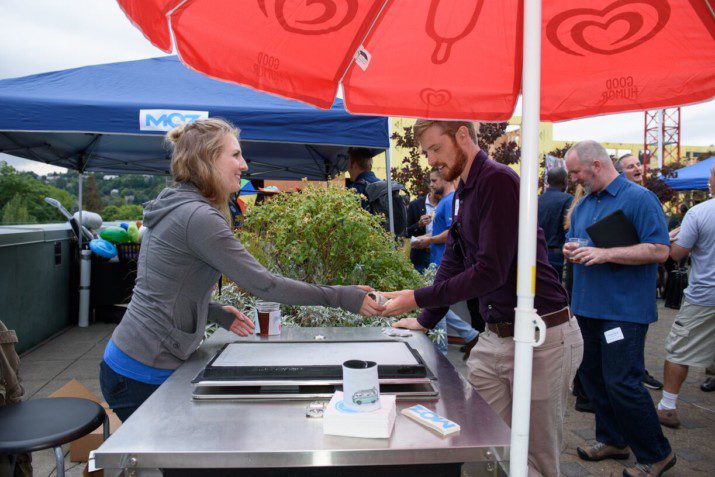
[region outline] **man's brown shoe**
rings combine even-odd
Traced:
[[[672,450],[670,455],[663,460],[653,464],[637,464],[633,467],[623,470],[623,477],[658,477],[671,468],[676,464],[677,458]]]
[[[479,338],[478,334],[474,339],[468,342],[464,345],[464,348],[463,361],[467,361],[469,357],[472,350],[477,343]]]
[[[677,409],[657,409],[658,420],[663,426],[671,428],[676,428],[680,427],[681,423],[678,414]]]
[[[597,442],[593,445],[585,448],[577,447],[578,456],[582,459],[588,461],[600,461],[606,459],[616,459],[621,460],[628,459],[630,455],[630,451],[629,447],[620,448],[599,442]]]

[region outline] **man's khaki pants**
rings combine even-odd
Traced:
[[[577,321],[573,317],[569,322],[547,329],[545,342],[539,347],[534,349],[528,460],[530,476],[558,476],[567,394],[583,356],[583,341]],[[487,329],[480,337],[468,360],[469,381],[498,415],[511,427],[515,343],[512,337],[502,338]]]

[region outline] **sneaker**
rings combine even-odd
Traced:
[[[592,403],[586,397],[577,396],[575,404],[575,410],[579,412],[590,413],[595,413]]]
[[[676,428],[680,427],[681,423],[678,414],[677,409],[657,409],[658,420],[663,426],[671,428]]]
[[[623,471],[623,477],[658,477],[671,468],[676,464],[677,458],[672,450],[670,455],[663,460],[653,464],[637,464],[634,466]]]
[[[651,375],[646,369],[642,378],[642,383],[645,387],[656,390],[663,390],[663,383],[658,380]]]
[[[630,454],[630,450],[628,446],[621,448],[605,444],[597,441],[595,444],[587,448],[577,447],[577,454],[582,460],[591,461],[600,461],[606,459],[613,459],[624,460],[629,458]]]
[[[474,339],[466,343],[463,347],[464,348],[463,361],[467,361],[469,357],[472,350],[477,343],[479,338],[478,334]]]
[[[701,384],[700,389],[705,392],[711,392],[715,390],[715,378],[711,377],[709,377]]]

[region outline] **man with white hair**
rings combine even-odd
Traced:
[[[644,345],[648,325],[656,320],[656,295],[657,263],[666,261],[669,251],[669,237],[662,208],[655,194],[619,175],[605,149],[595,141],[582,141],[573,146],[566,154],[566,166],[573,180],[584,187],[587,194],[574,209],[567,238],[587,239],[588,246],[568,243],[564,246],[564,256],[574,262],[574,282],[571,305],[580,325],[584,343],[584,356],[579,372],[579,378],[595,410],[597,443],[592,446],[577,449],[580,458],[591,461],[607,459],[628,459],[631,448],[638,462],[635,466],[624,470],[624,476],[658,476],[674,465],[676,458],[660,426],[650,395],[640,382],[644,369]],[[632,224],[641,242],[635,245],[609,248],[595,247],[586,229],[619,209]]]
[[[637,158],[631,154],[627,154],[620,157],[615,163],[616,170],[620,173],[624,173],[627,179],[640,185],[643,185],[643,166]]]
[[[675,239],[671,246],[670,256],[677,262],[690,255],[691,263],[688,286],[684,291],[683,301],[665,343],[665,348],[668,353],[664,365],[664,383],[663,396],[658,406],[659,421],[665,426],[675,428],[681,426],[677,410],[677,400],[680,389],[688,374],[690,366],[708,367],[715,358],[715,201],[712,197],[715,193],[715,165],[711,168],[709,180],[710,199],[689,209],[682,221],[681,227],[670,234]]]

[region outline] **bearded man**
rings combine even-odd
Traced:
[[[391,299],[384,314],[394,317],[418,307],[424,308],[419,318],[400,319],[394,326],[424,331],[435,326],[447,311],[449,305],[476,297],[486,326],[468,360],[469,380],[495,411],[509,424],[511,420],[515,344],[513,339],[515,315],[519,194],[519,177],[511,168],[493,161],[478,147],[475,127],[472,122],[418,120],[413,127],[414,135],[426,155],[430,166],[437,169],[446,181],[459,180],[454,204],[454,216],[443,257],[433,286],[384,294]],[[549,262],[543,230],[538,228],[534,307],[547,325],[545,344],[534,349],[528,462],[531,475],[558,476],[563,425],[568,387],[581,361],[582,341],[577,321],[571,316],[566,292]]]

